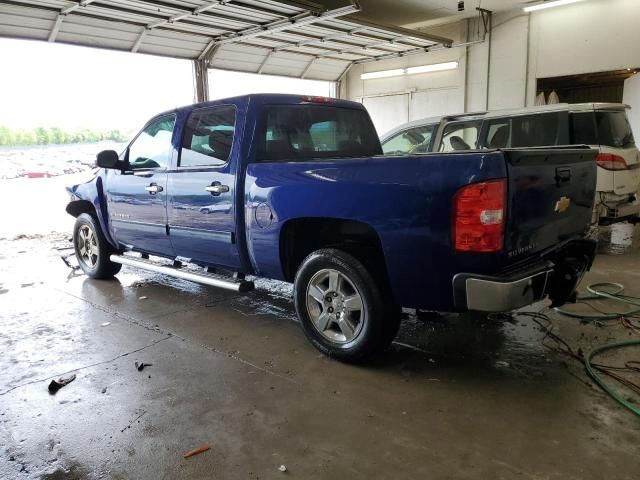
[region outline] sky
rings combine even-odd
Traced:
[[[152,115],[175,107],[192,103],[194,99],[192,61],[43,42],[5,39],[0,40],[0,124],[14,128],[57,127],[71,130],[85,128],[97,130],[119,129],[125,131],[140,128]],[[212,70],[209,78],[210,98],[214,99],[249,93],[295,93],[315,95],[330,95],[330,82],[325,82]]]

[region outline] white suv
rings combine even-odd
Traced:
[[[626,112],[628,106],[621,104],[590,103],[586,104],[560,104],[505,111],[482,112],[441,117],[415,121],[397,128],[383,136],[381,140],[384,153],[412,155],[430,152],[584,144],[599,150],[596,203],[594,213],[600,224],[608,224],[625,220],[637,221],[640,213],[640,152],[636,146]]]

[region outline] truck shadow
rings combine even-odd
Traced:
[[[379,357],[367,363],[365,367],[390,371],[409,368],[413,371],[432,372],[434,368],[451,368],[461,372],[484,373],[506,373],[520,377],[530,378],[542,376],[544,368],[548,361],[548,353],[541,344],[542,334],[537,326],[529,318],[503,315],[490,316],[470,313],[462,314],[444,314],[433,312],[417,313],[411,310],[404,310],[402,322],[397,337],[387,351]],[[293,301],[281,292],[274,294],[269,289],[255,291],[249,296],[233,299],[234,304],[249,315],[266,315],[297,322]]]

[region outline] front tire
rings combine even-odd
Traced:
[[[120,271],[122,265],[110,261],[110,255],[115,252],[104,236],[95,217],[87,213],[82,213],[77,218],[74,226],[73,237],[74,250],[80,267],[87,276],[96,279],[106,279],[111,278]]]
[[[296,310],[306,336],[315,347],[328,356],[347,362],[357,363],[369,359],[382,352],[396,336],[400,321],[400,309],[396,307],[387,292],[381,289],[382,282],[378,280],[354,257],[340,250],[334,249],[323,249],[312,253],[303,261],[296,275],[294,283],[294,297]]]

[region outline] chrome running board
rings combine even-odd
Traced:
[[[220,276],[205,272],[195,272],[186,270],[182,267],[176,267],[158,264],[146,259],[130,257],[130,256],[112,254],[109,259],[115,263],[142,269],[198,283],[211,286],[239,292],[248,292],[254,289],[254,282],[243,280],[236,281],[226,279]]]

